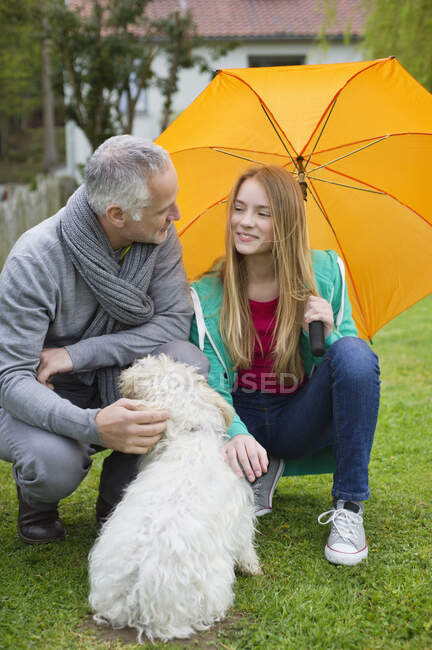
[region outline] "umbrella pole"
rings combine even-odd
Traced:
[[[306,174],[305,169],[303,165],[304,159],[301,155],[296,158],[299,183],[301,187],[303,195],[304,200],[307,201],[307,190],[308,188],[306,180]]]

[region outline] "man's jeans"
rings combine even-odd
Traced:
[[[83,442],[29,425],[15,418],[0,408],[0,459],[13,463],[14,477],[21,490],[24,500],[30,505],[39,510],[50,510],[55,503],[71,494],[86,476],[92,464],[91,456],[98,451],[102,451],[102,447],[95,448]],[[104,461],[100,481],[100,493],[106,503],[114,505],[119,501],[125,488],[136,475],[139,455],[129,454],[113,451]],[[66,376],[60,375],[54,378],[56,393],[82,408],[100,408],[100,401],[97,386],[85,386]],[[209,366],[208,360],[198,348],[185,341],[173,341],[158,348],[153,354],[165,353],[175,360],[195,366],[207,378]]]
[[[357,501],[369,499],[368,466],[378,414],[380,382],[378,360],[376,356],[365,342],[355,337],[345,337],[335,342],[328,350],[323,360],[303,387],[294,393],[282,394],[254,391],[240,387],[233,393],[234,407],[250,432],[263,447],[274,456],[286,459],[292,459],[311,455],[330,445],[334,446],[336,465],[332,494],[335,498]]]

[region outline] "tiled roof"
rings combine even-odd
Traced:
[[[205,38],[252,38],[256,39],[269,38],[310,38],[316,36],[321,30],[326,21],[322,0],[154,0],[148,5],[147,14],[152,18],[161,18],[174,11],[189,8],[192,12],[200,35]],[[364,22],[364,14],[361,8],[361,0],[338,0],[334,19],[329,21],[325,31],[328,36],[343,35],[348,29],[352,35],[359,35]],[[69,0],[70,7],[80,6],[88,10],[93,0]]]

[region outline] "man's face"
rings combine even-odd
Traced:
[[[136,215],[140,217],[140,221],[134,221],[130,215],[121,231],[127,245],[134,242],[160,244],[166,239],[168,228],[172,221],[178,220],[180,215],[176,200],[179,189],[178,184],[177,174],[171,160],[164,171],[155,174],[148,182],[148,187],[150,195],[150,205],[137,210]]]

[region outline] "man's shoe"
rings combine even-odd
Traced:
[[[17,486],[19,504],[18,523],[18,533],[21,540],[28,544],[44,544],[65,539],[65,530],[57,509],[57,504],[53,504],[53,508],[49,510],[37,510],[25,502],[22,497],[20,488]]]
[[[96,505],[96,521],[98,526],[102,526],[106,521],[109,517],[111,513],[114,509],[114,506],[105,501],[99,493]]]
[[[272,498],[277,484],[284,471],[285,465],[285,460],[269,456],[269,464],[267,469],[267,473],[263,474],[251,484],[253,489],[255,506],[255,516],[258,517],[270,513],[272,510]]]
[[[325,548],[325,556],[328,561],[334,564],[355,565],[367,558],[368,550],[363,523],[363,505],[357,502],[345,501],[340,499],[336,501],[334,508],[321,514],[318,518],[318,522],[323,525],[331,523],[331,530]]]

